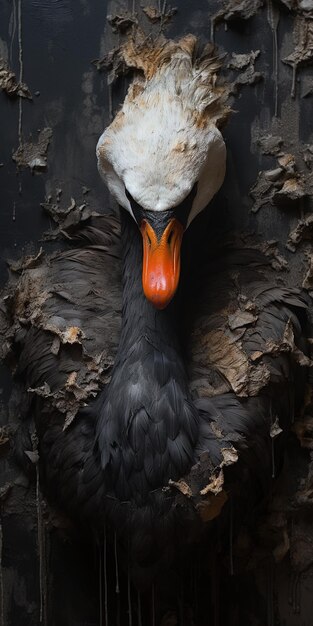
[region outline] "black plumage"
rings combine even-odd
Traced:
[[[283,430],[277,441],[282,440],[303,397],[306,377],[306,296],[298,290],[275,285],[270,266],[259,251],[226,249],[215,252],[201,277],[202,291],[194,284],[182,302],[190,302],[183,312],[178,296],[166,310],[156,310],[143,296],[141,281],[142,245],[138,228],[129,216],[122,212],[121,246],[117,221],[112,218],[93,218],[74,237],[74,247],[53,256],[38,267],[25,270],[11,291],[10,306],[12,347],[18,362],[17,374],[32,391],[32,402],[28,415],[34,417],[38,434],[41,480],[49,498],[73,517],[92,527],[100,537],[105,523],[112,525],[131,556],[133,577],[140,583],[149,570],[151,577],[171,559],[181,536],[186,544],[206,522],[219,516],[224,503],[233,492],[243,506],[251,506],[251,491],[258,498],[266,495],[272,474],[272,429],[275,422]],[[123,298],[119,291],[122,276]]]

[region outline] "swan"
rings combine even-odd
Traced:
[[[120,220],[112,216],[92,216],[68,237],[70,247],[25,269],[18,281],[9,287],[10,349],[17,361],[16,375],[28,391],[28,402],[17,451],[24,460],[29,444],[30,420],[34,418],[38,440],[40,480],[49,500],[82,523],[101,540],[113,530],[121,548],[121,558],[138,588],[147,588],[175,559],[185,545],[193,545],[229,508],[232,497],[248,509],[268,492],[273,472],[273,426],[279,431],[277,449],[283,448],[284,437],[303,398],[306,378],[306,297],[301,291],[278,284],[267,258],[256,248],[226,243],[211,245],[201,269],[195,270],[189,255],[198,245],[192,238],[194,222],[219,189],[225,176],[226,149],[220,127],[229,114],[227,85],[218,85],[219,60],[211,48],[197,59],[195,38],[189,35],[177,41],[126,43],[122,51],[126,65],[138,70],[119,112],[100,137],[96,149],[99,172],[120,207]],[[193,243],[185,252],[185,274],[180,278],[185,236]]]

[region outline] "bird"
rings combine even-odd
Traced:
[[[193,545],[221,520],[226,519],[234,502],[243,515],[267,494],[283,453],[285,437],[303,401],[309,362],[307,340],[307,297],[301,290],[280,284],[269,260],[257,245],[240,240],[212,241],[201,249],[194,239],[195,225],[225,179],[226,147],[220,128],[230,114],[228,87],[216,78],[222,63],[211,46],[197,57],[197,40],[190,34],[177,41],[128,41],[122,48],[123,61],[136,72],[120,111],[100,137],[96,149],[99,172],[120,207],[120,215],[93,215],[67,234],[67,248],[28,265],[9,288],[8,306],[10,323],[6,341],[17,365],[15,375],[28,391],[25,414],[15,452],[22,458],[29,447],[30,419],[35,421],[41,484],[49,500],[101,539],[117,537],[122,562],[137,588],[144,590],[167,571],[186,547]]]

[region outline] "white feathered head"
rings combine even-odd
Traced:
[[[212,48],[206,49],[200,58],[195,59],[196,37],[189,35],[177,42],[165,41],[153,45],[150,41],[135,42],[131,40],[121,48],[121,54],[126,65],[140,71],[131,84],[121,109],[100,138],[97,145],[98,168],[110,191],[121,206],[128,210],[137,222],[142,231],[144,244],[143,285],[146,295],[159,308],[166,306],[176,290],[179,276],[179,250],[183,231],[193,219],[209,202],[222,184],[225,174],[226,148],[218,126],[227,117],[229,110],[225,103],[228,96],[228,88],[217,86],[217,72],[221,65]],[[154,228],[154,217],[163,227]]]

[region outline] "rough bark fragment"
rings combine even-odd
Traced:
[[[313,255],[308,254],[308,267],[307,271],[303,280],[302,286],[306,289],[310,290],[310,292],[313,288]]]
[[[206,352],[210,354],[210,357],[215,366],[227,380],[236,394],[242,397],[253,396],[257,395],[262,388],[268,383],[270,374],[265,364],[260,364],[256,366],[249,362],[248,357],[234,338],[229,336],[223,330],[217,330],[208,333],[204,338],[203,342],[203,346]]]
[[[294,155],[282,152],[277,152],[278,147],[278,143],[274,143],[273,148],[270,153],[275,153],[277,160],[277,167],[273,169],[259,172],[258,179],[249,192],[254,201],[252,212],[257,212],[263,205],[268,204],[277,205],[283,208],[288,206],[297,205],[300,201],[311,193],[312,179],[311,175],[307,176],[303,171],[299,172],[296,163]],[[267,144],[267,150],[270,148]]]
[[[257,13],[259,9],[263,4],[263,0],[230,0],[226,3],[225,3],[223,8],[215,14],[213,18],[216,23],[222,20],[229,21],[240,19],[246,20],[250,18]]]
[[[270,437],[273,439],[277,437],[281,432],[283,432],[281,427],[280,427],[278,418],[277,416],[271,426],[270,433]]]
[[[307,196],[307,192],[304,185],[302,181],[296,178],[291,178],[284,182],[282,188],[278,191],[274,193],[273,198],[273,202],[278,205],[284,206],[288,202],[296,202]]]
[[[127,71],[127,67],[124,61],[122,56],[120,47],[115,47],[99,59],[95,59],[93,62],[95,65],[98,71],[107,71],[107,81],[108,85],[113,84],[116,79],[120,76],[124,75]]]
[[[287,259],[283,257],[279,250],[278,243],[275,239],[271,241],[261,243],[260,249],[264,252],[265,255],[269,257],[272,268],[278,271],[284,271],[288,270],[288,263]]]
[[[171,487],[175,487],[177,489],[185,496],[189,498],[193,495],[190,486],[182,479],[181,479],[177,481],[169,480],[169,484]]]
[[[200,495],[203,496],[207,495],[209,493],[216,495],[222,491],[222,489],[224,482],[224,477],[223,472],[219,472],[217,476],[212,479],[210,483],[209,483],[200,491]]]
[[[26,98],[32,100],[32,96],[28,86],[24,83],[17,82],[16,78],[15,73],[10,70],[2,59],[0,59],[0,87],[8,96],[13,97],[19,97]]]
[[[299,220],[297,225],[289,234],[287,244],[287,248],[294,252],[300,243],[304,240],[310,240],[312,235],[313,225],[313,215],[311,214],[306,217]]]
[[[241,327],[247,326],[254,323],[257,319],[257,316],[248,311],[243,311],[239,309],[233,314],[229,315],[228,320],[228,324],[231,330],[234,330]]]
[[[221,448],[223,459],[221,466],[228,466],[233,464],[237,462],[238,460],[238,453],[233,446],[231,447],[227,447]]]
[[[252,85],[258,82],[263,79],[263,75],[261,72],[255,71],[254,64],[260,53],[260,49],[249,53],[243,54],[237,54],[233,53],[230,61],[227,68],[240,71],[240,73],[231,86],[231,93],[236,94],[241,86],[248,84],[248,85]]]
[[[71,198],[70,204],[65,206],[61,203],[61,194],[57,192],[55,202],[51,196],[49,196],[44,203],[40,203],[42,207],[57,224],[57,228],[45,232],[43,237],[46,241],[59,239],[60,238],[69,237],[77,228],[81,224],[87,221],[91,217],[98,217],[100,214],[94,211],[85,203],[78,205],[75,199]]]
[[[32,170],[41,171],[46,169],[47,165],[47,152],[51,137],[52,137],[52,130],[49,128],[45,128],[39,132],[39,134],[37,143],[27,142],[21,144],[13,154],[12,158],[19,167],[28,167]]]
[[[271,354],[275,356],[281,353],[288,352],[292,354],[294,359],[300,366],[309,367],[313,367],[313,362],[295,345],[294,336],[293,326],[290,319],[286,324],[282,339],[280,341],[276,341],[270,340],[266,342],[264,350],[255,352],[251,355],[251,358],[254,362],[260,359],[262,356]]]
[[[269,155],[277,155],[281,153],[281,149],[283,142],[282,138],[280,136],[272,135],[267,135],[260,137],[257,141],[257,143],[260,147],[262,154]]]
[[[11,271],[16,272],[21,272],[26,269],[34,268],[40,265],[42,258],[45,253],[41,247],[36,255],[30,255],[23,258],[17,261],[7,261]]]
[[[283,62],[289,65],[293,68],[293,78],[292,83],[291,96],[295,98],[296,92],[296,78],[297,68],[302,65],[312,63],[313,57],[313,23],[311,19],[306,19],[302,17],[295,18],[294,34],[295,48],[293,52],[282,60]]]
[[[173,16],[177,13],[177,7],[169,7],[164,11],[159,11],[156,7],[148,5],[150,6],[144,7],[142,9],[145,14],[150,21],[155,24],[161,22],[164,24],[171,20]]]
[[[108,21],[111,26],[114,33],[119,33],[124,34],[128,32],[133,26],[138,24],[138,22],[134,15],[127,11],[118,14],[112,15],[108,15],[107,18]]]

